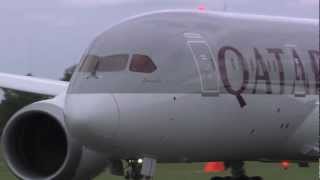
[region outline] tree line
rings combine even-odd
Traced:
[[[0,88],[3,92],[3,99],[0,103],[0,133],[2,134],[3,129],[9,120],[17,111],[26,106],[32,103],[39,101],[48,99],[53,97],[31,93],[24,92],[8,89],[2,89]],[[66,81],[70,81],[71,78],[74,71],[76,67],[76,64],[65,70],[63,77],[59,80]],[[32,74],[27,74],[27,76],[32,76]]]

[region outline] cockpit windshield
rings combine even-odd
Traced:
[[[120,55],[105,56],[99,57],[101,56],[92,55],[88,55],[80,68],[80,72],[112,72],[121,71],[126,69],[128,63],[129,55],[123,54],[118,54]]]
[[[160,34],[155,35],[153,30],[146,38],[145,31],[141,31],[141,26],[133,26],[130,22],[129,24],[118,26],[110,29],[96,38],[84,54],[67,93],[189,93],[200,92],[201,85],[199,75],[190,48],[186,45],[184,36],[171,31],[161,30]],[[146,27],[149,30],[154,28],[153,24]]]
[[[84,61],[83,61],[79,71],[82,72],[90,73],[101,72],[114,72],[123,71],[127,68],[130,55],[126,54],[119,54],[117,55],[105,56],[87,55]],[[135,54],[131,56],[130,63],[128,70],[132,72],[143,73],[152,73],[157,70],[157,67],[149,56],[139,54]]]

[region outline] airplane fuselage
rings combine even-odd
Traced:
[[[165,11],[132,18],[112,27],[95,40],[85,55],[72,80],[66,96],[66,122],[73,136],[91,149],[108,154],[112,157],[131,158],[150,156],[165,162],[222,160],[301,159],[316,159],[313,151],[318,141],[319,93],[319,21],[306,19],[297,19],[220,13],[184,11]]]

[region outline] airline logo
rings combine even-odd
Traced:
[[[260,84],[265,84],[265,91],[260,93],[271,94],[287,94],[287,92],[294,94],[295,92],[300,91],[305,94],[319,94],[320,84],[320,77],[319,64],[320,52],[316,50],[309,50],[306,52],[309,58],[307,59],[302,59],[298,52],[295,48],[290,48],[286,51],[278,48],[271,48],[265,49],[265,52],[274,57],[270,59],[265,59],[262,55],[261,51],[257,48],[252,48],[253,59],[249,62],[238,49],[230,46],[226,46],[218,49],[218,59],[217,59],[219,66],[220,77],[226,91],[231,94],[237,97],[242,108],[246,105],[244,100],[240,94],[246,93],[257,94],[257,86]],[[232,70],[232,66],[227,66],[227,62],[230,60],[230,56],[234,57],[231,61],[238,61],[235,63],[239,64],[242,76],[242,80],[240,88],[235,88],[230,80],[228,72]],[[288,76],[292,76],[291,72],[286,72],[284,62],[287,67],[289,63],[292,67],[293,77],[290,77],[292,82],[287,81]],[[276,73],[276,79],[270,77]],[[277,91],[273,89],[275,87],[281,87]],[[248,88],[249,84],[253,84],[254,87]],[[308,73],[308,69],[312,69],[312,73]],[[298,85],[303,86],[303,89],[299,89]],[[293,61],[290,63],[284,61],[286,61]],[[253,76],[249,74],[253,72]],[[287,59],[284,57],[290,57]],[[274,68],[274,71],[270,70]]]

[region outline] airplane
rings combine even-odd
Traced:
[[[319,91],[320,87],[319,58],[319,20],[246,14],[192,10],[162,10],[131,17],[113,26],[97,37],[85,52],[70,82],[66,82],[0,73],[0,87],[53,96],[54,98],[34,103],[18,111],[7,124],[2,134],[2,150],[5,161],[13,174],[20,179],[29,180],[82,180],[92,179],[107,167],[113,175],[123,176],[127,179],[153,179],[157,163],[200,162],[224,162],[232,171],[232,177],[215,177],[211,179],[258,180],[263,177],[250,177],[245,173],[245,161],[280,162],[284,160],[292,162],[313,162],[319,158]]]

